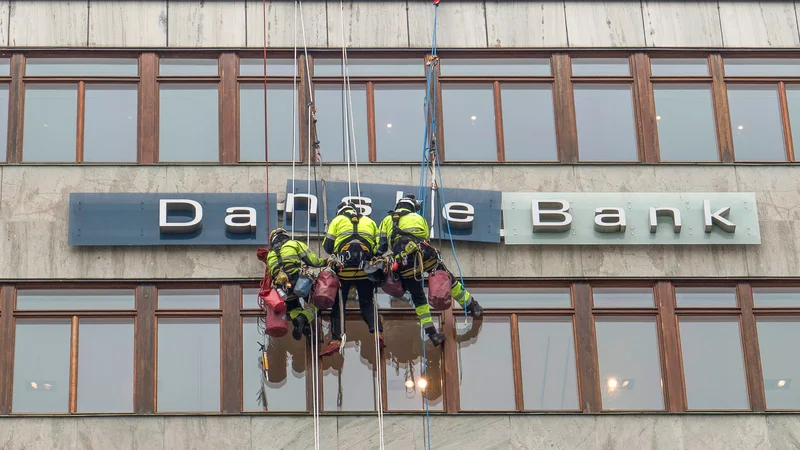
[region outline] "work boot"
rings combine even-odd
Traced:
[[[446,337],[443,333],[435,331],[435,328],[429,328],[427,331],[428,337],[435,347],[439,346],[445,341]]]
[[[292,332],[292,335],[294,339],[299,341],[304,333],[307,337],[310,333],[310,329],[308,319],[304,314],[300,314],[293,320],[294,328]]]
[[[467,311],[471,317],[476,318],[480,318],[483,314],[483,309],[476,300],[475,301],[474,297],[467,307]]]
[[[341,341],[339,340],[332,340],[327,346],[320,354],[321,357],[333,355],[339,351],[341,346]]]

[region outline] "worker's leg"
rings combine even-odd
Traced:
[[[451,297],[463,308],[466,306],[467,311],[472,317],[476,318],[481,317],[483,313],[483,309],[461,282],[454,274],[447,269],[443,263],[439,263],[438,269],[446,271],[450,277],[451,281]]]
[[[288,293],[286,301],[285,301],[289,317],[292,321],[294,328],[292,332],[292,335],[295,340],[300,340],[303,334],[309,337],[310,333],[310,324],[313,320],[314,316],[313,312],[309,310],[304,310],[298,297],[292,293]]]
[[[358,296],[361,316],[368,326],[370,333],[374,333],[375,327],[374,296],[374,283],[369,280],[357,280],[356,285]],[[382,325],[378,317],[378,327],[379,333],[383,331]]]
[[[421,281],[411,278],[404,278],[402,281],[403,288],[411,294],[412,301],[415,306],[415,311],[422,325],[432,342],[437,346],[441,344],[445,338],[444,334],[437,331],[432,318],[430,306],[427,301]]]
[[[345,325],[342,320],[342,309],[347,298],[352,282],[349,280],[340,280],[341,288],[337,295],[337,297],[331,310],[331,329],[332,337],[331,341],[320,354],[320,356],[327,356],[337,352],[341,346],[342,334],[345,333]]]

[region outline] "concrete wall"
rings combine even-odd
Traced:
[[[653,1],[528,1],[494,0],[476,1],[442,0],[439,11],[438,42],[439,47],[477,48],[508,47],[715,47],[783,48],[800,46],[796,1]],[[110,0],[56,1],[25,0],[21,1],[0,1],[0,46],[31,47],[261,47],[264,39],[264,11],[261,0],[196,1],[114,1]],[[340,47],[344,39],[350,47],[375,48],[431,47],[432,0],[384,1],[361,0],[344,2],[343,17],[339,1],[306,0],[302,5],[307,47]],[[271,0],[267,4],[267,42],[270,47],[292,48],[295,43],[295,1]],[[297,44],[303,45],[298,32]]]
[[[701,192],[756,191],[763,244],[752,246],[511,246],[500,244],[458,244],[459,260],[467,277],[800,277],[800,179],[797,168],[790,166],[707,165],[703,166],[655,165],[603,166],[598,165],[448,165],[443,168],[444,186],[507,191],[624,192]],[[223,278],[260,277],[264,270],[255,257],[255,248],[229,248],[222,252],[217,248],[72,248],[67,246],[69,192],[265,192],[265,167],[261,166],[0,166],[0,262],[0,279],[98,279]],[[361,181],[392,184],[418,184],[418,167],[372,164],[360,166]],[[270,168],[270,190],[283,196],[290,166],[278,166]],[[321,169],[320,176],[330,180],[346,180],[346,167],[329,165]]]

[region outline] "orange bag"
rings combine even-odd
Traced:
[[[451,292],[451,280],[449,274],[443,270],[437,270],[430,275],[428,279],[428,295],[430,305],[436,310],[444,311],[451,308],[452,304]]]

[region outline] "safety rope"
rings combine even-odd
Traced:
[[[376,371],[375,384],[375,391],[377,398],[377,409],[379,428],[379,449],[385,449],[384,432],[384,422],[382,390],[383,382],[383,365],[381,359],[380,338],[380,318],[378,312],[378,301],[374,298],[373,304],[374,316],[374,328],[373,335],[375,338],[375,367]]]
[[[293,54],[294,60],[293,83],[292,132],[292,146],[291,150],[292,156],[292,201],[295,201],[294,196],[296,192],[295,184],[296,172],[296,162],[298,151],[298,141],[297,143],[298,128],[296,119],[298,106],[298,57],[297,34],[298,2],[295,2],[294,9],[294,49]],[[293,240],[295,237],[295,220],[292,216],[290,233]],[[265,49],[266,47],[266,31],[265,33]],[[266,84],[265,86],[265,94],[266,92]]]

